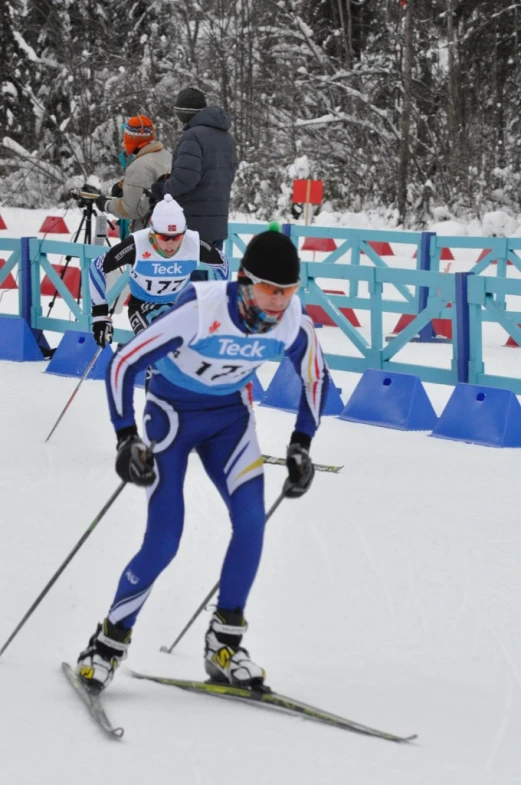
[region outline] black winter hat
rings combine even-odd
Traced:
[[[241,263],[241,267],[256,277],[268,282],[284,286],[298,283],[300,275],[300,262],[297,249],[288,236],[275,231],[265,231],[253,237],[247,247]]]
[[[207,106],[205,95],[200,89],[193,87],[187,87],[180,91],[177,96],[175,101],[174,110],[183,123],[187,122],[199,111]]]

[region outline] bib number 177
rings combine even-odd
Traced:
[[[211,374],[211,370],[214,365],[215,364],[203,361],[198,369],[195,371],[196,375],[200,377],[207,374],[212,381],[222,377],[233,377],[237,379],[247,375],[251,370],[239,364],[226,364],[218,366],[221,368],[220,373]]]

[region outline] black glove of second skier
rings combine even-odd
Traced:
[[[118,435],[116,466],[116,471],[122,480],[129,482],[141,487],[151,486],[155,481],[156,475],[154,457],[152,451],[142,440],[134,429],[123,429]]]
[[[287,449],[286,464],[288,471],[288,477],[285,482],[283,489],[287,498],[299,498],[308,490],[312,482],[314,475],[314,467],[309,454],[309,449],[311,441],[310,437],[306,434],[295,431],[292,436],[290,444]]]
[[[108,306],[104,305],[99,306],[94,306],[92,310],[92,316],[91,320],[92,324],[92,331],[96,344],[104,349],[108,344],[112,343],[113,335],[113,327],[112,320],[108,312]]]

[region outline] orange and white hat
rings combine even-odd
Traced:
[[[134,154],[142,147],[148,144],[156,139],[155,127],[152,121],[147,117],[143,115],[138,115],[128,119],[124,127],[123,134],[123,144],[128,155]]]
[[[151,227],[153,231],[163,234],[177,234],[185,232],[186,228],[186,221],[183,209],[173,198],[170,194],[166,194],[162,201],[158,202],[154,208],[151,219]]]

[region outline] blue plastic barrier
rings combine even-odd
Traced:
[[[449,399],[431,435],[432,437],[461,441],[495,447],[521,447],[521,406],[513,393],[507,390],[470,384],[458,383]]]
[[[302,382],[290,359],[285,356],[277,370],[261,401],[260,405],[284,410],[297,413],[302,389]],[[324,408],[323,415],[337,416],[342,411],[343,405],[340,395],[341,391],[330,383]]]
[[[51,359],[45,373],[77,377],[83,376],[89,364],[97,353],[99,348],[91,334],[74,331],[69,331],[65,333]],[[106,347],[99,355],[88,375],[87,379],[104,379],[106,369],[113,355],[111,347]]]
[[[0,360],[5,360],[21,362],[26,361],[39,361],[44,359],[42,353],[30,328],[26,320],[19,316],[0,316]]]
[[[415,375],[392,373],[376,370],[366,370],[363,375],[341,414],[339,419],[403,430],[432,430],[437,421],[437,416],[419,378]]]

